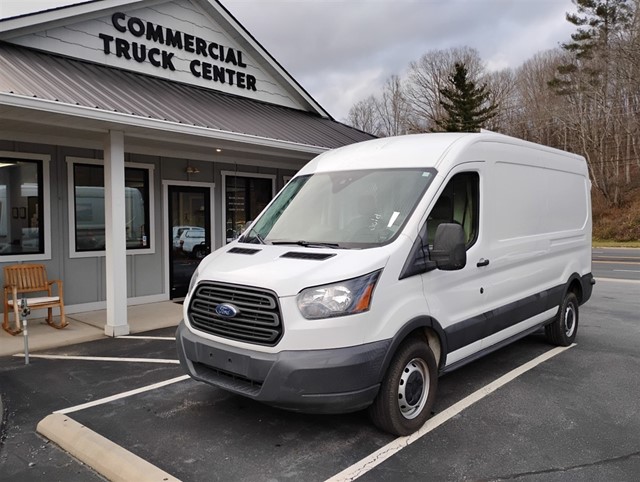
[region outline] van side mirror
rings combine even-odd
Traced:
[[[465,235],[461,225],[453,223],[449,224],[445,223],[439,225],[436,231],[433,249],[429,250],[427,239],[427,227],[426,222],[422,227],[399,276],[400,280],[437,269],[446,270],[460,270],[466,265],[466,254]]]
[[[465,238],[464,231],[461,225],[453,223],[444,223],[439,225],[436,231],[433,248],[431,251],[431,260],[435,262],[438,269],[448,271],[463,269],[466,264],[466,259]]]

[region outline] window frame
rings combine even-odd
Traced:
[[[30,161],[38,161],[41,163],[42,173],[43,224],[44,236],[43,238],[44,246],[43,252],[31,254],[25,253],[4,255],[0,255],[0,263],[27,261],[43,261],[52,259],[51,236],[51,208],[50,185],[50,165],[51,155],[6,151],[0,151],[0,157],[13,158],[11,159]]]
[[[226,187],[227,177],[233,176],[238,177],[252,178],[269,179],[271,180],[271,199],[269,203],[273,200],[276,194],[276,183],[277,175],[273,174],[267,174],[246,172],[226,171],[221,171],[222,182],[221,197],[222,205],[221,228],[222,244],[223,246],[228,244],[233,241],[227,242],[226,234],[227,230],[226,227],[227,223],[226,208]]]
[[[69,258],[87,258],[102,257],[106,256],[106,250],[82,251],[77,251],[76,244],[76,232],[74,171],[76,164],[96,165],[104,168],[104,159],[96,159],[73,157],[67,157],[67,177],[68,197],[67,202],[68,212]],[[148,244],[146,248],[130,248],[126,249],[127,256],[132,255],[139,255],[156,254],[155,207],[155,187],[154,178],[155,166],[152,164],[148,164],[132,162],[125,162],[125,168],[143,169],[148,171],[149,199],[149,211]]]
[[[472,224],[474,229],[472,233],[475,234],[465,244],[465,250],[467,251],[477,243],[480,235],[480,205],[482,201],[481,182],[481,174],[479,170],[472,169],[468,170],[458,170],[450,175],[443,184],[442,188],[436,197],[431,207],[428,211],[424,222],[427,223],[427,230],[428,228],[428,220],[441,197],[444,195],[451,182],[458,176],[463,175],[471,175],[474,177],[473,190],[472,195],[475,195],[476,199],[476,203],[473,207],[473,213],[474,218]],[[428,229],[426,235],[428,237],[430,232]]]

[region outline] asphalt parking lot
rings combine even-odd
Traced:
[[[101,476],[34,431],[37,423],[53,412],[61,410],[74,420],[175,477],[185,481],[218,480],[284,481],[289,480],[376,480],[638,480],[640,468],[640,283],[626,280],[598,282],[591,301],[582,308],[577,344],[530,368],[487,395],[483,392],[491,383],[553,349],[537,333],[441,378],[434,419],[442,424],[411,438],[397,439],[374,428],[363,413],[334,416],[313,416],[280,411],[185,378],[176,360],[172,328],[146,333],[146,337],[108,339],[40,352],[61,358],[33,358],[27,367],[19,356],[0,359],[0,389],[4,403],[0,451],[0,480],[104,480]],[[101,399],[168,380],[174,383],[116,399]]]

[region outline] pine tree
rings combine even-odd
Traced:
[[[450,86],[439,90],[443,98],[440,103],[446,112],[447,117],[436,122],[437,127],[448,132],[478,132],[484,123],[493,118],[497,113],[498,105],[488,102],[489,92],[486,84],[476,87],[475,83],[468,79],[468,72],[466,66],[461,63],[455,63],[454,71],[449,77]]]
[[[566,17],[567,21],[577,27],[576,32],[571,35],[571,41],[560,45],[569,54],[571,62],[558,66],[556,76],[549,82],[549,86],[559,95],[565,95],[577,92],[584,92],[599,86],[607,84],[608,70],[612,67],[611,51],[614,40],[624,30],[629,27],[632,17],[632,10],[628,0],[572,0],[577,8],[577,13],[567,13]]]
[[[566,54],[565,61],[557,67],[554,77],[548,84],[555,94],[565,97],[572,112],[566,122],[580,142],[583,153],[587,159],[593,184],[610,205],[620,205],[622,178],[619,172],[625,156],[631,155],[622,153],[620,113],[626,111],[637,94],[637,89],[630,80],[622,50],[632,32],[634,16],[639,0],[572,0],[577,9],[577,13],[568,13],[565,19],[577,28],[570,41],[561,45]],[[632,145],[632,141],[627,140],[628,145]]]

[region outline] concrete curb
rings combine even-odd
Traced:
[[[54,413],[49,415],[39,422],[36,431],[58,445],[63,449],[110,481],[119,482],[137,481],[142,482],[180,482],[174,477],[104,437],[77,422],[66,415]]]

